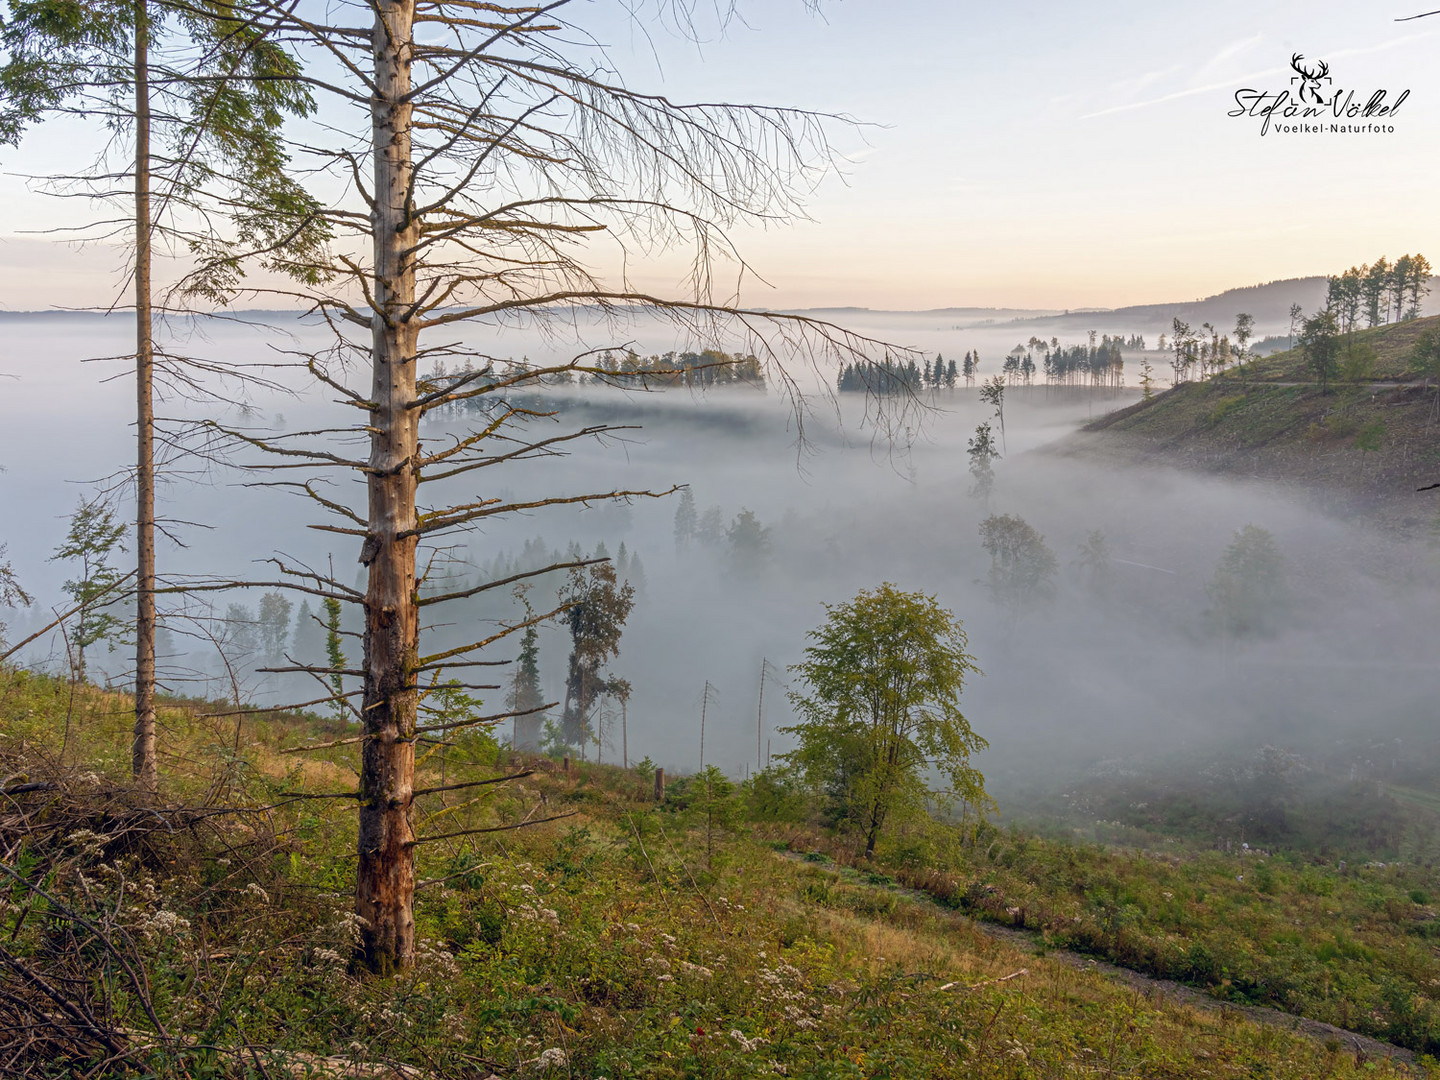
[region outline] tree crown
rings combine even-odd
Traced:
[[[826,623],[810,632],[804,660],[791,668],[808,689],[791,691],[790,698],[801,721],[783,730],[798,737],[799,747],[786,757],[816,786],[829,792],[841,815],[865,829],[870,851],[883,823],[898,812],[920,810],[928,800],[946,807],[957,800],[982,808],[989,803],[980,773],[970,765],[970,757],[988,744],[972,730],[958,703],[966,675],[979,673],[960,622],[932,596],[884,583],[874,590],[862,590],[851,602],[826,606]],[[935,792],[926,785],[927,773],[933,769],[948,781],[949,787]]]

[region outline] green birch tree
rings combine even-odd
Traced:
[[[125,526],[115,520],[114,512],[98,498],[81,501],[72,515],[66,538],[51,557],[52,561],[78,563],[78,576],[65,582],[62,588],[78,610],[69,637],[70,646],[74,649],[74,680],[84,683],[86,674],[86,650],[104,641],[114,641],[124,628],[125,620],[103,601],[103,597],[114,589],[122,574],[108,562],[113,552],[124,550]]]
[[[826,623],[810,633],[804,661],[790,668],[804,686],[789,693],[800,723],[780,730],[794,735],[800,745],[785,758],[800,769],[812,786],[829,794],[836,817],[862,832],[867,857],[872,855],[883,829],[897,819],[921,813],[929,806],[947,808],[959,800],[982,811],[989,803],[981,775],[970,763],[971,756],[987,746],[960,710],[960,697],[966,676],[979,673],[960,622],[930,594],[902,591],[886,582],[844,604],[826,606]],[[927,781],[935,773],[947,783],[943,789],[932,789]]]

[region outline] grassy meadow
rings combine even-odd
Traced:
[[[1434,918],[1419,869],[1323,866],[1271,855],[1149,854],[984,828],[976,833],[923,822],[888,836],[876,861],[860,867],[851,838],[820,829],[781,784],[704,788],[696,778],[674,782],[660,804],[644,771],[513,758],[480,732],[424,749],[417,783],[431,787],[511,775],[514,780],[423,798],[417,821],[419,963],[408,974],[384,981],[355,974],[350,896],[355,815],[347,797],[353,788],[352,743],[293,755],[285,749],[348,740],[345,726],[315,718],[242,713],[196,701],[167,703],[162,718],[162,802],[153,808],[134,800],[127,786],[129,703],[123,696],[18,671],[0,673],[0,840],[8,882],[0,912],[0,1072],[40,1076],[727,1077],[1389,1076],[1408,1070],[1336,1038],[1317,1039],[1254,1023],[1233,1011],[1199,1009],[1045,955],[1062,945],[1212,988],[1219,996],[1274,1004],[1431,1049]],[[954,910],[1042,932],[1038,939],[998,940]]]

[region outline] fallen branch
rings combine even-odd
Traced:
[[[414,733],[418,735],[439,731],[444,732],[480,724],[495,723],[515,717],[524,716],[554,708],[559,702],[553,702],[530,709],[516,712],[507,712],[436,724],[417,726]],[[372,736],[363,734],[328,742],[281,749],[279,753],[286,754],[321,750],[359,743]]]
[[[501,783],[534,775],[534,770],[527,770],[523,772],[487,779],[457,783],[416,790],[412,792],[412,797],[416,797],[443,792]]]
[[[52,782],[30,782],[19,784],[13,787],[0,789],[0,796],[10,796],[38,791],[47,791],[56,790],[58,786]]]
[[[940,991],[960,990],[969,991],[1005,982],[1028,974],[1028,969],[1022,969],[1005,976],[968,985],[957,982],[951,982],[944,984],[937,988]]]
[[[135,575],[137,571],[133,571],[119,579],[82,603],[60,615],[51,622],[4,652],[0,654],[0,662],[4,661],[24,647],[34,641],[86,607],[92,605],[101,597],[115,590]],[[128,592],[115,600],[118,602],[130,594]]]
[[[509,831],[560,820],[576,815],[580,811],[572,811],[567,813],[537,820],[528,820],[509,825],[468,829],[431,836],[423,837],[410,841],[408,846],[414,846],[423,843],[464,836]]]

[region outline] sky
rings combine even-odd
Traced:
[[[622,19],[613,3],[579,4],[576,10],[632,85],[683,100],[721,100],[793,105],[852,116],[862,124],[831,129],[847,164],[807,200],[808,219],[785,228],[740,230],[739,247],[763,280],[746,283],[744,302],[774,308],[853,306],[909,310],[968,305],[1066,309],[1186,300],[1272,279],[1331,273],[1380,256],[1434,250],[1440,207],[1429,191],[1440,164],[1440,18],[1396,22],[1426,9],[1423,1],[1154,4],[1127,0],[990,4],[910,0],[838,0],[811,11],[799,0],[745,0],[723,32],[701,20],[699,45],[663,26]],[[23,176],[79,168],[99,145],[85,125],[71,121],[35,131],[19,150],[0,151],[0,310],[106,305],[113,297],[123,256],[103,243],[76,251],[45,233],[91,210],[34,192]],[[1329,64],[1327,92],[1409,94],[1384,133],[1262,132],[1259,117],[1231,116],[1237,90],[1292,91],[1290,58]],[[642,284],[665,288],[681,276],[679,260],[663,258],[635,274]]]

